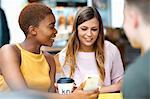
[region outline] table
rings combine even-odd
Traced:
[[[123,99],[122,93],[107,93],[103,94],[100,94],[98,98],[99,99]]]

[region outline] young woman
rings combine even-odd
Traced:
[[[55,56],[57,70],[56,79],[61,78],[59,77],[65,76],[72,77],[75,81],[77,87],[85,81],[88,75],[96,75],[100,77],[99,85],[102,86],[99,91],[101,92],[99,93],[111,92],[120,91],[122,78],[123,78],[124,72],[122,61],[120,55],[120,53],[116,46],[109,42],[104,40],[103,23],[100,15],[96,8],[90,7],[84,7],[79,10],[76,15],[74,22],[73,28],[72,35],[69,40],[67,47],[65,48],[59,53]]]
[[[51,92],[55,92],[54,82],[55,76],[55,63],[53,57],[48,53],[41,51],[40,49],[42,45],[47,46],[52,46],[55,37],[57,32],[55,28],[55,17],[51,9],[48,7],[42,4],[38,3],[31,3],[26,6],[21,12],[19,18],[19,24],[26,37],[24,41],[21,43],[4,45],[1,49],[0,52],[0,68],[1,72],[0,79],[0,89],[1,91],[10,90],[21,90],[32,89],[31,93],[34,93],[44,95],[51,99],[66,99],[75,98],[73,99],[83,98],[88,99],[90,94],[82,95],[71,94],[69,95],[61,95],[57,94],[47,93],[45,93],[49,91]]]

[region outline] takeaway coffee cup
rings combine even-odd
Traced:
[[[59,94],[68,94],[72,93],[74,86],[74,80],[68,77],[65,77],[61,78],[57,81],[58,89]]]

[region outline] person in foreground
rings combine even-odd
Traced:
[[[21,12],[19,18],[19,24],[26,37],[24,41],[21,43],[4,45],[0,50],[0,69],[1,73],[0,78],[0,90],[3,91],[9,90],[20,91],[26,90],[28,93],[32,92],[32,93],[40,95],[44,95],[51,99],[78,99],[80,98],[85,99],[89,99],[92,94],[93,98],[98,97],[94,94],[96,93],[92,93],[80,94],[82,93],[77,94],[77,90],[76,92],[69,95],[61,95],[55,92],[54,82],[55,78],[55,63],[53,57],[48,53],[40,50],[41,46],[52,46],[55,37],[57,32],[55,28],[55,17],[51,9],[45,5],[44,4],[36,3],[29,3]],[[52,93],[47,93],[50,92]]]
[[[140,48],[144,51],[143,52],[142,56],[137,59],[134,63],[128,66],[123,82],[123,95],[124,99],[149,99],[150,97],[150,16],[150,0],[126,0],[124,13],[125,17],[124,22],[124,29],[129,41],[134,48]]]
[[[104,38],[103,25],[101,17],[97,9],[93,7],[83,7],[76,14],[73,26],[72,34],[66,47],[59,53],[55,56],[56,68],[57,73],[56,74],[56,79],[66,76],[68,77],[72,77],[75,81],[77,87],[78,87],[86,81],[87,76],[98,76],[100,80],[99,81],[99,86],[101,86],[100,90],[100,93],[104,93],[120,91],[122,79],[124,74],[124,71],[122,62],[118,48],[113,44],[108,41],[105,41]]]

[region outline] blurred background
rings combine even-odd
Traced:
[[[71,33],[74,17],[78,9],[85,6],[95,6],[99,11],[102,17],[104,26],[105,38],[115,44],[119,49],[120,50],[125,69],[127,67],[126,66],[134,61],[140,54],[140,50],[138,49],[133,49],[130,45],[124,33],[123,28],[122,26],[124,17],[123,13],[124,5],[124,0],[0,0],[0,6],[5,14],[8,27],[8,34],[10,37],[9,42],[5,42],[8,43],[16,43],[21,42],[23,41],[25,37],[18,24],[18,19],[20,12],[25,5],[32,2],[41,2],[51,7],[56,17],[56,27],[58,31],[58,34],[52,47],[42,47],[42,50],[48,51],[50,53],[55,54],[61,50],[66,44]],[[3,40],[7,40],[8,39],[2,35],[7,33],[3,31],[3,24],[5,24],[1,22],[5,19],[2,19],[2,13],[0,16],[0,40],[5,39]]]

